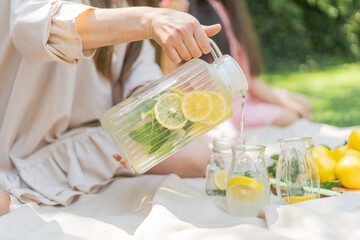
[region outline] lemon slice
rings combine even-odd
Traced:
[[[285,197],[283,198],[285,202],[287,202],[291,204],[292,204],[308,200],[316,199],[316,195],[311,195],[309,196],[301,196]]]
[[[215,187],[219,190],[225,190],[226,188],[228,174],[227,171],[223,170],[222,171],[216,172],[214,175],[214,183]]]
[[[258,199],[261,195],[262,190],[261,189],[261,184],[258,180],[250,178],[243,176],[238,176],[231,179],[228,184],[227,193],[232,198],[235,200],[242,201],[254,201]]]
[[[182,96],[186,96],[185,95],[181,90],[174,88],[172,89],[172,93],[176,93]]]
[[[206,93],[210,95],[212,101],[213,109],[211,113],[203,122],[209,124],[216,124],[222,120],[225,117],[227,110],[226,102],[223,96],[217,92],[213,91],[209,91]]]
[[[182,111],[185,117],[189,120],[193,122],[204,120],[209,117],[212,111],[213,107],[212,101],[210,95],[202,91],[191,91],[185,95],[182,104]]]
[[[184,116],[181,109],[181,105],[183,101],[183,97],[177,93],[167,93],[163,95],[157,100],[157,101],[154,107],[154,110],[155,116],[160,125],[168,129],[179,129],[186,125],[187,120]]]

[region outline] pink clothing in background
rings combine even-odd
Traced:
[[[251,95],[250,91],[247,91],[246,96],[244,115],[244,129],[249,128],[262,126],[267,125],[271,125],[278,117],[280,115],[281,109],[280,107],[275,105],[263,102],[261,100],[257,99]],[[251,89],[251,78],[250,67],[245,49],[241,47],[240,43],[237,39],[232,29],[231,22],[223,6],[220,2],[216,1],[210,1],[210,3],[221,19],[223,23],[229,43],[230,47],[230,53],[231,55],[241,67],[248,81],[249,87]],[[233,98],[233,115],[231,119],[237,128],[240,128],[241,112],[240,113],[241,105],[241,97]],[[282,89],[276,89],[277,93],[281,96],[287,96],[287,91]]]

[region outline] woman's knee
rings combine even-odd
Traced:
[[[164,161],[152,168],[146,173],[155,174],[176,174],[181,177],[205,177],[206,168],[208,163],[208,159],[210,155],[210,150],[207,145],[207,141],[201,137],[200,138],[192,142],[182,149]]]
[[[302,105],[305,108],[309,111],[312,112],[312,104],[308,96],[305,95],[300,93],[295,93],[291,94],[290,98],[295,101]]]
[[[282,108],[282,109],[279,116],[273,123],[273,125],[280,126],[285,126],[289,125],[293,123],[301,117],[294,111],[290,109],[284,108]]]

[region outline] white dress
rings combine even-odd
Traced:
[[[66,205],[72,202],[79,194],[94,192],[109,181],[116,174],[127,172],[111,156],[117,152],[113,143],[101,126],[87,126],[86,124],[100,119],[105,111],[112,106],[112,91],[110,81],[98,74],[92,57],[96,50],[82,51],[81,40],[74,25],[75,17],[90,7],[77,1],[33,0],[0,0],[0,154],[0,187],[24,202],[33,201],[49,205],[61,204]],[[123,96],[127,96],[135,88],[147,82],[159,79],[162,75],[160,68],[154,61],[155,53],[150,41],[145,41],[140,55],[134,64],[134,68],[123,90]],[[117,77],[121,70],[127,44],[116,45],[113,57],[113,75]]]

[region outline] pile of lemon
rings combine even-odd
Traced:
[[[332,149],[330,149],[322,145],[319,145],[312,147],[313,156],[318,168],[320,177],[320,182],[322,183],[335,180],[340,180],[341,185],[347,188],[354,189],[360,189],[360,128],[356,128],[348,137],[347,145],[340,146]]]
[[[178,89],[173,89],[173,90],[159,97],[154,107],[155,116],[158,122],[164,127],[168,129],[179,129],[185,126],[187,121],[196,122],[212,125],[220,123],[229,113],[229,104],[226,100],[226,95],[213,91],[203,91],[197,90],[191,91],[185,94]]]

